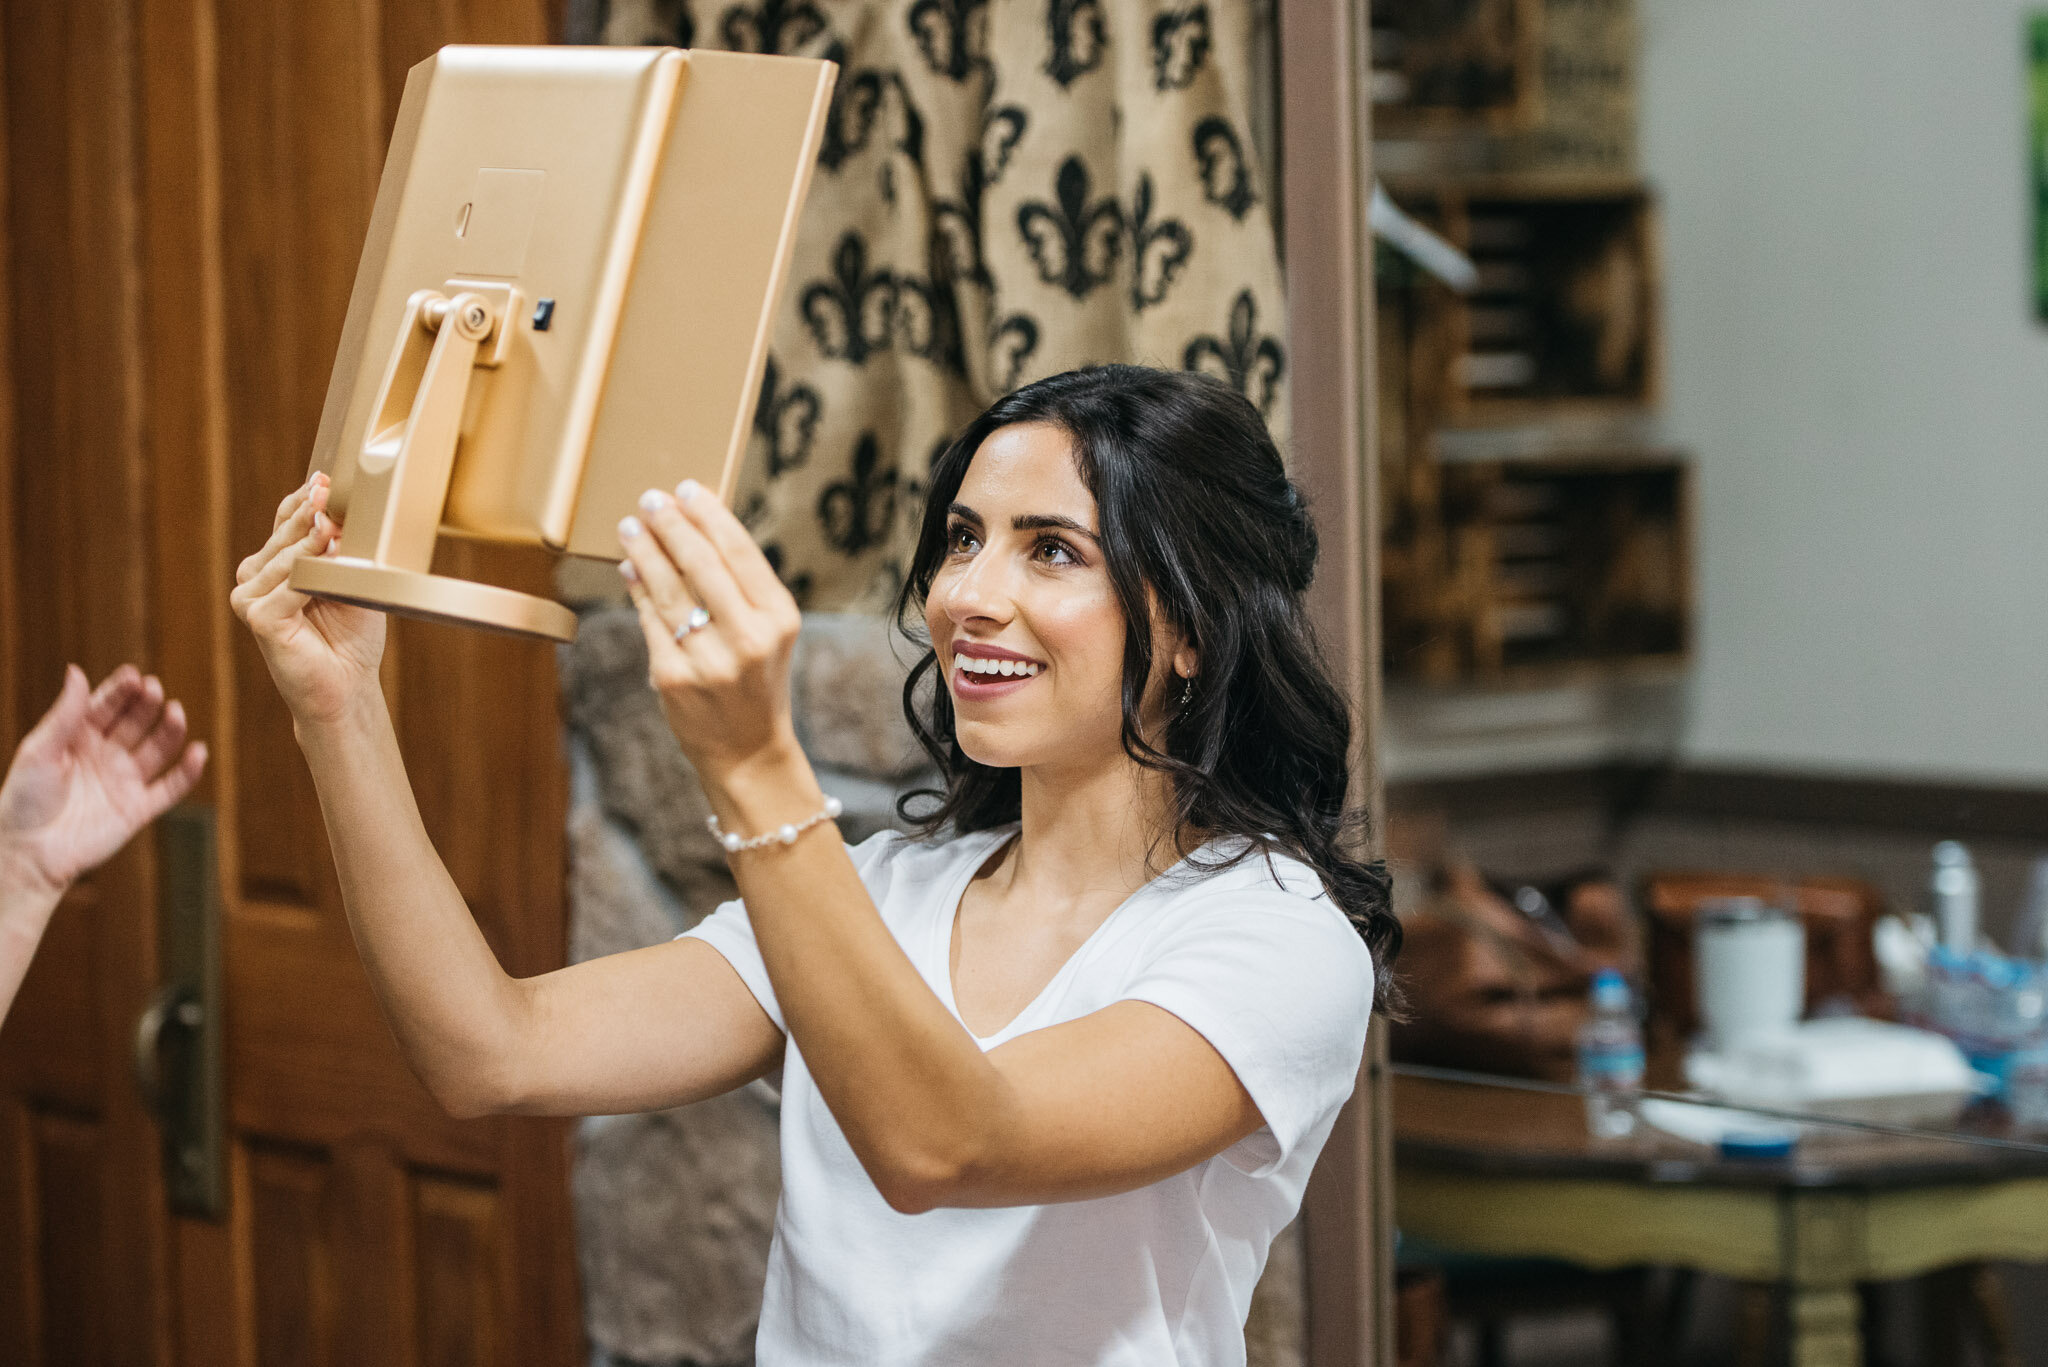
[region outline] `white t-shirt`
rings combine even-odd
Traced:
[[[1109,1198],[992,1209],[943,1208],[909,1216],[890,1208],[867,1175],[819,1093],[794,1040],[786,1046],[780,1118],[782,1183],[756,1350],[761,1367],[868,1364],[878,1367],[1233,1367],[1246,1361],[1242,1328],[1273,1237],[1296,1215],[1307,1177],[1360,1068],[1373,988],[1371,954],[1305,864],[1256,855],[1220,873],[1178,868],[1147,884],[1114,911],[1015,1019],[979,1044],[987,1051],[1021,1034],[1084,1016],[1126,998],[1158,1004],[1200,1032],[1230,1065],[1260,1110],[1265,1126],[1221,1155],[1159,1182]],[[948,963],[954,917],[969,881],[1015,826],[928,844],[887,831],[849,850],[885,923],[938,998],[957,1018]],[[729,901],[688,933],[720,950],[779,1027],[787,1030],[742,903]]]

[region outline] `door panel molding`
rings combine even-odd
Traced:
[[[0,546],[0,739],[11,745],[47,703],[67,658],[98,675],[127,659],[161,675],[213,752],[198,800],[216,807],[226,1006],[227,1211],[223,1220],[169,1215],[152,1125],[132,1081],[133,1027],[160,978],[155,928],[156,857],[143,839],[67,898],[0,1042],[0,1342],[30,1342],[30,1364],[104,1346],[103,1361],[252,1366],[272,1360],[573,1364],[582,1356],[565,1122],[537,1120],[452,1121],[435,1106],[399,1057],[348,936],[311,782],[260,658],[226,602],[236,561],[266,538],[277,499],[301,481],[405,69],[446,41],[547,41],[548,0],[402,5],[392,0],[0,0]],[[552,652],[401,628],[387,674],[424,816],[509,971],[531,975],[564,959],[566,790]],[[302,1214],[311,1264],[264,1256]],[[318,1313],[286,1315],[295,1287],[323,1286]],[[539,564],[492,564],[511,577],[545,574]],[[288,1273],[317,1263],[321,1279],[293,1284]]]
[[[96,680],[124,660],[149,658],[151,641],[149,474],[140,381],[138,144],[134,10],[128,0],[83,0],[60,6],[8,0],[0,4],[0,119],[6,137],[0,255],[5,282],[0,467],[4,596],[5,753],[55,696],[66,663],[77,662]],[[1,1270],[9,1284],[0,1304],[20,1324],[0,1326],[0,1338],[29,1362],[153,1363],[168,1356],[167,1304],[161,1290],[169,1255],[155,1133],[125,1067],[134,1015],[156,980],[154,860],[146,844],[117,856],[68,895],[0,1038],[0,1103],[6,1135]]]

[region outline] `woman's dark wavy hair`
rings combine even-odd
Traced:
[[[924,630],[924,606],[946,554],[948,514],[975,453],[998,428],[1034,421],[1056,425],[1072,438],[1081,477],[1096,501],[1102,558],[1126,619],[1122,692],[1122,744],[1134,761],[1171,776],[1176,850],[1188,833],[1243,837],[1247,843],[1212,868],[1276,850],[1309,865],[1369,946],[1377,968],[1376,1001],[1385,1006],[1390,965],[1402,941],[1384,863],[1359,857],[1367,817],[1347,804],[1351,713],[1324,666],[1303,600],[1317,560],[1317,532],[1258,411],[1238,392],[1206,376],[1126,365],[1104,365],[1048,377],[996,401],[935,458],[917,546],[897,606],[899,626],[923,652],[904,687],[903,706],[912,730],[944,774],[945,789],[906,796],[898,810],[928,837],[946,829],[964,833],[1015,822],[1020,816],[1020,773],[977,764],[959,748],[950,693],[934,675],[938,661]],[[1191,700],[1165,723],[1162,749],[1147,742],[1140,727],[1141,704],[1152,667],[1154,602],[1200,657]],[[913,813],[920,797],[938,806]]]

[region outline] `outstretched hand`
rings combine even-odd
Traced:
[[[796,603],[740,522],[712,492],[688,480],[673,495],[652,489],[641,499],[639,516],[625,518],[619,529],[626,557],[619,565],[641,620],[650,653],[650,678],[672,728],[701,777],[710,783],[757,758],[796,751],[790,704],[790,661],[801,618]]]
[[[198,781],[208,756],[203,742],[187,743],[187,720],[180,702],[167,701],[161,682],[123,664],[95,690],[89,689],[85,673],[73,664],[57,701],[22,741],[0,787],[0,863],[47,895],[58,895],[78,877],[112,856],[139,830],[185,796]]]
[[[341,525],[326,512],[331,483],[325,473],[316,473],[278,505],[269,541],[239,564],[230,600],[235,612],[251,630],[282,697],[297,723],[329,721],[378,689],[378,670],[385,642],[386,618],[381,612],[343,602],[310,597],[290,586],[290,575],[299,558],[336,554],[340,540]]]

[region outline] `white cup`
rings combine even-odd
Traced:
[[[1797,916],[1760,898],[1738,897],[1702,901],[1694,919],[1695,988],[1700,1017],[1709,1049],[1725,1054],[1750,1039],[1786,1030],[1796,1024],[1803,1011],[1805,954],[1804,928]]]

